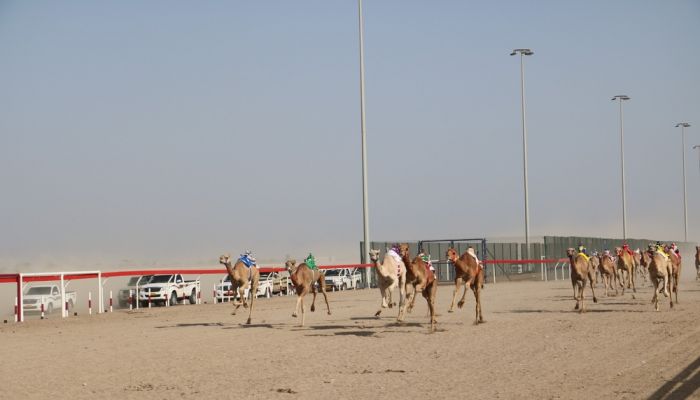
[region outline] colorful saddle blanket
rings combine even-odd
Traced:
[[[247,268],[249,268],[253,266],[256,266],[256,262],[255,260],[250,258],[246,255],[242,255],[239,259]]]
[[[579,254],[578,252],[578,256],[582,256],[586,261],[590,261],[589,260],[590,257],[584,253],[580,252]]]

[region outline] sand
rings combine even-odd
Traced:
[[[586,291],[588,312],[583,315],[573,311],[572,290],[567,282],[489,283],[483,293],[484,325],[474,326],[474,299],[470,293],[465,308],[448,314],[453,286],[438,287],[438,332],[430,334],[425,302],[421,297],[403,325],[395,323],[396,309],[386,309],[381,319],[373,317],[380,301],[378,289],[329,293],[332,315],[326,315],[324,306],[306,316],[307,327],[298,327],[300,321],[291,317],[295,296],[257,300],[252,326],[243,325],[248,314],[242,309],[233,317],[231,304],[185,305],[89,316],[83,314],[63,320],[57,317],[0,326],[2,399],[93,398],[138,399],[223,398],[312,399],[423,398],[532,398],[545,399],[614,398],[619,399],[700,397],[700,282],[682,282],[679,304],[671,311],[665,297],[658,313],[650,303],[651,288],[639,288],[635,299],[630,295],[606,298],[599,288],[597,305],[590,302],[590,289]]]

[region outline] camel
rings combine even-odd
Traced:
[[[696,246],[695,260],[696,274],[696,280],[700,280],[700,246]]]
[[[651,261],[652,254],[653,249],[649,251],[645,251],[641,252],[640,269],[643,270],[643,274],[644,276],[645,282],[647,282],[649,277],[648,278],[649,272],[649,268]],[[653,246],[649,248],[653,248]]]
[[[681,271],[681,257],[672,250],[668,250],[667,252],[669,256],[669,267],[671,272],[671,276],[669,278],[669,290],[673,296],[675,293],[675,303],[679,305],[678,296],[678,287]]]
[[[590,256],[590,260],[591,268],[593,269],[595,277],[595,283],[596,287],[599,281],[599,276],[603,277],[600,271],[600,261],[601,259],[598,253],[599,252],[595,252]],[[605,282],[603,278],[603,282],[605,286]],[[607,292],[606,295],[607,297]]]
[[[632,288],[634,293],[636,293],[634,270],[634,261],[632,255],[630,254],[622,248],[616,246],[615,250],[617,255],[617,268],[619,276],[618,278],[622,288],[622,295],[624,296],[625,292],[625,288]],[[634,294],[632,296],[634,299]]]
[[[398,286],[400,291],[399,308],[404,305],[406,293],[405,294],[406,268],[402,260],[397,263],[395,259],[390,255],[386,254],[382,262],[379,261],[379,250],[372,249],[369,253],[371,261],[374,263],[378,278],[378,284],[382,298],[381,308],[375,313],[375,317],[379,317],[383,308],[391,308],[396,305],[392,298],[393,290]]]
[[[400,307],[398,321],[403,322],[406,312],[411,312],[415,302],[416,294],[420,290],[428,305],[431,322],[430,328],[433,333],[436,327],[435,302],[437,291],[437,281],[433,273],[429,268],[427,264],[422,258],[417,256],[414,260],[410,259],[408,244],[403,243],[399,246],[400,250],[399,253],[406,267],[406,298],[404,306]],[[409,286],[413,290],[409,292]]]
[[[247,267],[240,259],[232,266],[230,254],[226,254],[219,257],[219,262],[225,266],[231,281],[231,290],[234,295],[238,291],[240,301],[233,301],[234,309],[231,315],[236,315],[237,309],[242,305],[248,309],[247,298],[245,295],[245,290],[250,288],[249,293],[251,297],[250,302],[249,315],[246,324],[251,324],[251,320],[253,308],[254,300],[256,296],[259,282],[259,270],[256,266]]]
[[[315,311],[315,301],[318,290],[314,284],[316,283],[323,294],[327,309],[328,315],[332,315],[330,309],[326,293],[325,273],[319,270],[309,268],[306,263],[301,263],[298,267],[295,260],[287,260],[285,266],[290,275],[290,278],[298,296],[296,306],[292,316],[297,317],[300,306],[302,315],[301,326],[303,327],[305,323],[305,309],[303,301],[305,296],[311,291],[313,295],[313,299],[310,309],[311,313]]]
[[[464,282],[464,291],[461,299],[458,304],[458,308],[462,308],[465,303],[465,298],[467,293],[468,287],[472,289],[476,302],[475,311],[476,313],[475,324],[484,323],[481,307],[481,301],[480,294],[484,279],[484,272],[483,268],[478,262],[473,252],[464,252],[459,258],[455,249],[449,248],[447,251],[447,259],[455,266],[455,287],[451,304],[448,312],[453,312],[454,304],[462,282]]]
[[[605,289],[605,293],[606,297],[609,296],[608,291],[614,287],[616,292],[615,295],[617,296],[619,292],[617,286],[617,276],[615,268],[615,263],[612,256],[608,254],[604,254],[600,256],[600,263],[598,268],[602,278]]]
[[[577,252],[572,248],[567,249],[567,253],[570,263],[570,273],[574,295],[576,302],[575,310],[579,310],[580,313],[585,312],[584,295],[584,291],[586,284],[586,278],[588,278],[593,295],[593,302],[597,304],[597,299],[595,295],[593,280],[593,273],[586,255]]]
[[[648,280],[648,269],[642,266],[642,262],[643,256],[639,248],[634,251],[633,258],[635,271],[636,271],[639,277],[643,279],[643,283],[646,283]]]
[[[662,290],[666,297],[669,297],[670,303],[670,307],[673,308],[673,300],[668,291],[670,275],[670,261],[661,253],[650,248],[649,251],[645,252],[649,258],[648,270],[650,279],[654,287],[654,295],[651,301],[655,306],[655,310],[659,312],[658,299],[658,295]],[[659,286],[660,282],[663,286]]]

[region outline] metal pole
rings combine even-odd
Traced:
[[[685,126],[681,125],[682,146],[683,180],[683,194],[684,216],[684,242],[688,242],[687,233],[687,227],[688,223],[687,216],[687,200],[686,183],[685,160],[685,141],[684,130]]]
[[[622,197],[623,231],[623,243],[626,243],[626,194],[625,185],[624,152],[624,126],[623,111],[622,100],[620,97],[619,101],[620,115],[620,131],[621,153],[621,177]]]
[[[529,260],[529,216],[528,193],[527,152],[527,141],[526,118],[525,95],[524,71],[523,52],[520,52],[521,80],[521,103],[522,125],[523,155],[523,165],[524,187],[525,226],[525,236],[526,252],[525,257]]]
[[[624,153],[624,123],[622,102],[630,99],[630,97],[626,95],[616,95],[610,100],[615,101],[615,100],[619,101],[620,134],[621,174],[622,210],[622,229],[623,243],[626,243],[626,193],[625,186]]]
[[[366,148],[365,106],[364,66],[364,44],[363,25],[364,27],[362,8],[362,0],[358,0],[359,30],[360,64],[360,89],[361,133],[362,163],[362,179],[363,201],[363,219],[364,247],[361,261],[364,265],[367,261],[370,248],[368,205],[367,163]],[[370,287],[371,272],[369,268],[366,269],[366,288]]]

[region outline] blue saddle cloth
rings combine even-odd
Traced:
[[[256,266],[256,262],[255,261],[250,259],[247,255],[242,255],[239,259],[239,261],[243,262],[246,267],[249,268],[253,266]]]

